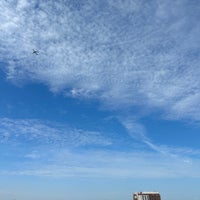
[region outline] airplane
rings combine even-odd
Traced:
[[[33,50],[33,54],[34,54],[38,55],[39,53],[39,51],[34,49]]]

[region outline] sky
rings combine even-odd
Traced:
[[[200,182],[200,81],[200,19],[200,0],[85,0],[45,0],[1,0],[0,7],[0,199],[7,200],[119,200],[123,199],[132,200],[132,192],[145,191],[159,191],[163,200],[196,200],[200,198],[200,192],[198,186]],[[38,55],[33,53],[33,49],[38,50]]]

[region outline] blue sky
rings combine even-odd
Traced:
[[[73,200],[92,199],[116,200],[132,198],[132,192],[153,190],[160,192],[164,200],[181,199],[197,200],[200,195],[197,187],[200,183],[200,149],[199,145],[200,117],[200,53],[200,22],[200,2],[193,0],[158,1],[132,0],[93,0],[79,1],[73,0],[42,1],[14,0],[10,1],[2,0],[0,6],[0,161],[0,198],[5,200],[18,199],[43,200],[41,199],[58,200],[69,199]],[[32,48],[39,51],[38,55],[32,54]],[[192,193],[184,193],[186,188]]]

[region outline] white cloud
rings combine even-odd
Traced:
[[[36,159],[40,158],[41,156],[39,152],[35,151],[34,151],[30,153],[25,155],[25,158]]]
[[[146,132],[146,130],[144,126],[135,119],[130,117],[128,118],[123,118],[125,119],[119,118],[119,120],[126,130],[127,132],[130,136],[132,138],[143,143],[149,147],[150,149],[165,155],[171,156],[171,154],[166,150],[170,150],[167,148],[164,150],[162,147],[155,144],[154,144],[148,136]]]
[[[64,177],[107,177],[124,178],[137,177],[141,178],[164,177],[200,177],[199,168],[200,164],[199,157],[200,153],[199,150],[156,145],[147,137],[144,127],[133,119],[124,120],[124,125],[132,138],[134,138],[133,143],[136,140],[140,141],[147,145],[151,150],[139,147],[126,148],[126,150],[118,150],[114,148],[105,148],[106,146],[111,145],[113,140],[103,134],[96,132],[74,129],[55,123],[36,120],[17,120],[4,118],[0,120],[0,134],[5,136],[1,142],[1,157],[4,161],[4,165],[0,165],[0,174],[8,175],[31,176],[47,176],[63,178]],[[121,148],[127,144],[120,141]],[[88,148],[79,148],[83,146]]]
[[[25,176],[47,176],[63,178],[68,177],[104,177],[127,178],[160,178],[169,177],[173,178],[178,177],[200,177],[199,170],[200,160],[190,159],[186,156],[176,157],[167,157],[156,153],[138,152],[134,152],[93,151],[85,150],[80,153],[78,152],[68,152],[64,149],[62,150],[56,151],[52,154],[48,154],[47,156],[51,156],[51,161],[41,162],[27,162],[21,163],[21,168],[15,169],[5,170],[1,169],[0,174],[14,175]]]
[[[1,31],[1,61],[7,62],[7,78],[12,81],[39,81],[49,86],[52,91],[56,92],[64,90],[66,94],[75,97],[81,97],[98,98],[105,105],[119,109],[124,106],[141,105],[147,108],[159,108],[172,118],[191,118],[199,121],[199,109],[196,109],[196,105],[199,101],[199,72],[199,57],[198,53],[199,29],[194,23],[197,19],[191,10],[198,7],[190,5],[187,11],[187,1],[178,1],[172,5],[170,1],[162,2],[144,2],[132,1],[133,7],[128,6],[120,1],[111,2],[100,9],[99,1],[91,1],[81,4],[79,8],[74,7],[73,3],[65,4],[61,1],[45,3],[38,3],[23,1],[10,2],[3,0],[0,7]],[[37,48],[41,51],[39,56],[32,55],[32,48]],[[194,14],[198,11],[194,9]]]
[[[143,143],[152,150],[160,154],[169,158],[176,158],[182,156],[180,155],[184,155],[190,157],[196,156],[194,157],[199,158],[200,154],[200,153],[199,149],[188,148],[184,147],[180,147],[176,146],[176,147],[164,145],[157,144],[149,138],[149,137],[144,126],[136,119],[134,118],[129,117],[127,118],[118,118],[119,121],[124,127],[131,138],[139,142]],[[186,159],[187,161],[189,160],[187,159]]]
[[[130,136],[133,138],[144,141],[145,140],[147,140],[146,131],[143,125],[137,122],[136,119],[133,119],[129,118],[127,119],[120,119],[120,121],[122,124],[126,129]]]
[[[62,147],[67,145],[73,147],[84,146],[89,145],[106,146],[112,144],[111,139],[104,137],[102,133],[98,132],[78,129],[46,121],[34,120],[17,120],[5,118],[0,118],[0,133],[2,137],[1,143],[22,144],[29,142],[33,145],[47,145],[51,148],[54,148],[56,146]]]

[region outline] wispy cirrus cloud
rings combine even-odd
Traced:
[[[31,176],[45,176],[65,178],[66,177],[102,177],[113,178],[111,177],[120,178],[163,178],[192,177],[199,177],[199,160],[195,159],[191,159],[186,156],[169,157],[163,156],[161,154],[145,152],[127,152],[101,151],[96,151],[85,150],[80,153],[73,151],[68,151],[64,150],[57,150],[47,155],[52,157],[49,161],[42,162],[42,159],[36,160],[23,161],[20,165],[15,163],[15,167],[9,170],[7,169],[1,169],[0,174],[8,175]]]
[[[31,120],[10,119],[6,118],[0,118],[0,127],[1,143],[21,144],[25,144],[31,142],[32,145],[51,145],[48,147],[53,148],[59,146],[59,147],[68,146],[75,147],[89,145],[108,145],[112,144],[111,139],[104,137],[102,133],[98,132],[78,129],[67,126],[46,121],[36,120],[31,119]]]
[[[130,122],[131,118],[125,122],[127,130],[132,138],[136,141],[145,143],[152,151],[139,147],[134,147],[134,142],[132,148],[125,148],[119,151],[118,148],[104,148],[107,147],[115,147],[112,140],[105,134],[91,131],[72,129],[63,125],[46,121],[36,120],[21,120],[2,118],[0,122],[1,150],[6,148],[6,151],[1,151],[1,157],[3,161],[0,170],[1,175],[37,176],[64,177],[106,177],[125,178],[136,177],[140,178],[165,177],[196,177],[200,176],[199,171],[199,158],[200,152],[194,149],[163,146],[156,145],[146,136],[145,129],[141,124]],[[120,142],[121,147],[126,146],[126,143]],[[84,146],[88,148],[79,148]]]
[[[193,157],[199,158],[200,153],[199,149],[195,149],[186,147],[180,147],[176,146],[176,147],[163,144],[157,144],[153,141],[151,139],[147,133],[145,126],[140,123],[139,122],[138,120],[132,117],[128,117],[130,118],[118,118],[119,122],[122,124],[129,135],[132,139],[140,142],[145,144],[146,145],[152,150],[164,156],[168,157],[172,157],[177,158],[175,157],[180,157],[180,155],[184,155],[192,158]]]
[[[129,1],[125,3],[121,1],[89,1],[81,3],[59,1],[55,2],[51,1],[47,3],[37,1],[33,2],[19,0],[14,2],[10,2],[3,0],[0,7],[1,12],[1,54],[0,59],[7,63],[5,69],[9,80],[16,82],[23,81],[28,82],[29,80],[43,83],[49,86],[50,90],[54,92],[62,92],[68,95],[78,98],[86,97],[99,99],[103,104],[116,109],[137,105],[141,105],[148,109],[160,108],[168,118],[177,119],[188,118],[199,121],[199,102],[200,86],[199,77],[200,71],[198,66],[200,60],[198,43],[200,29],[198,25],[198,6],[186,0],[172,3],[168,1],[162,2],[153,1],[149,2],[145,1]],[[32,48],[37,48],[41,51],[39,56],[32,55]]]

